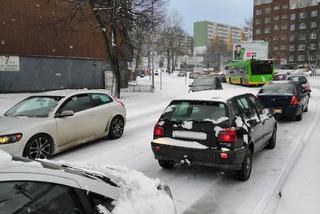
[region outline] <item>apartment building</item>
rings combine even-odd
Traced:
[[[194,22],[194,54],[197,55],[205,54],[210,46],[211,46],[214,40],[218,40],[218,41],[226,44],[230,48],[235,43],[246,40],[247,35],[247,31],[239,27],[223,24],[215,22],[205,21]]]
[[[320,32],[319,33],[320,15],[320,5],[319,0],[254,0],[253,38],[255,40],[263,40],[269,42],[269,58],[274,59],[276,64],[280,67],[296,68],[302,66],[307,66],[314,63],[319,56]]]

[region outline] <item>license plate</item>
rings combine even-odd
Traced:
[[[276,113],[282,113],[284,111],[281,109],[274,109],[273,112]]]
[[[173,137],[189,139],[196,140],[206,140],[207,138],[207,134],[202,132],[185,131],[173,131],[172,136],[173,134]]]

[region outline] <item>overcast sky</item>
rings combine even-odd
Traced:
[[[253,9],[253,0],[170,0],[169,6],[169,10],[175,10],[179,12],[183,18],[185,30],[191,35],[193,35],[193,23],[196,21],[201,21],[205,20],[214,21],[218,22],[237,26],[241,27],[244,23],[244,19],[246,18],[252,17]]]

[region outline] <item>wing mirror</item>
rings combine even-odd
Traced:
[[[268,115],[271,116],[272,114],[273,113],[269,110],[271,109],[265,108],[262,110],[262,114]]]
[[[74,112],[70,110],[65,110],[67,111],[64,111],[58,116],[62,118],[69,117],[70,117],[74,115]]]

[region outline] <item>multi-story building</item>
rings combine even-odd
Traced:
[[[207,21],[201,21],[199,22],[195,22],[194,25],[194,54],[196,55],[200,55],[206,53],[208,49],[212,46],[213,41],[217,40],[226,44],[226,46],[232,47],[232,44],[237,42],[244,41],[246,38],[247,32],[243,29],[239,27],[213,22]]]
[[[319,56],[319,44],[320,40],[319,36],[320,12],[320,5],[319,0],[254,0],[253,38],[255,40],[263,40],[269,42],[269,58],[274,59],[276,64],[283,67],[295,68],[301,66],[306,66],[315,62]]]

